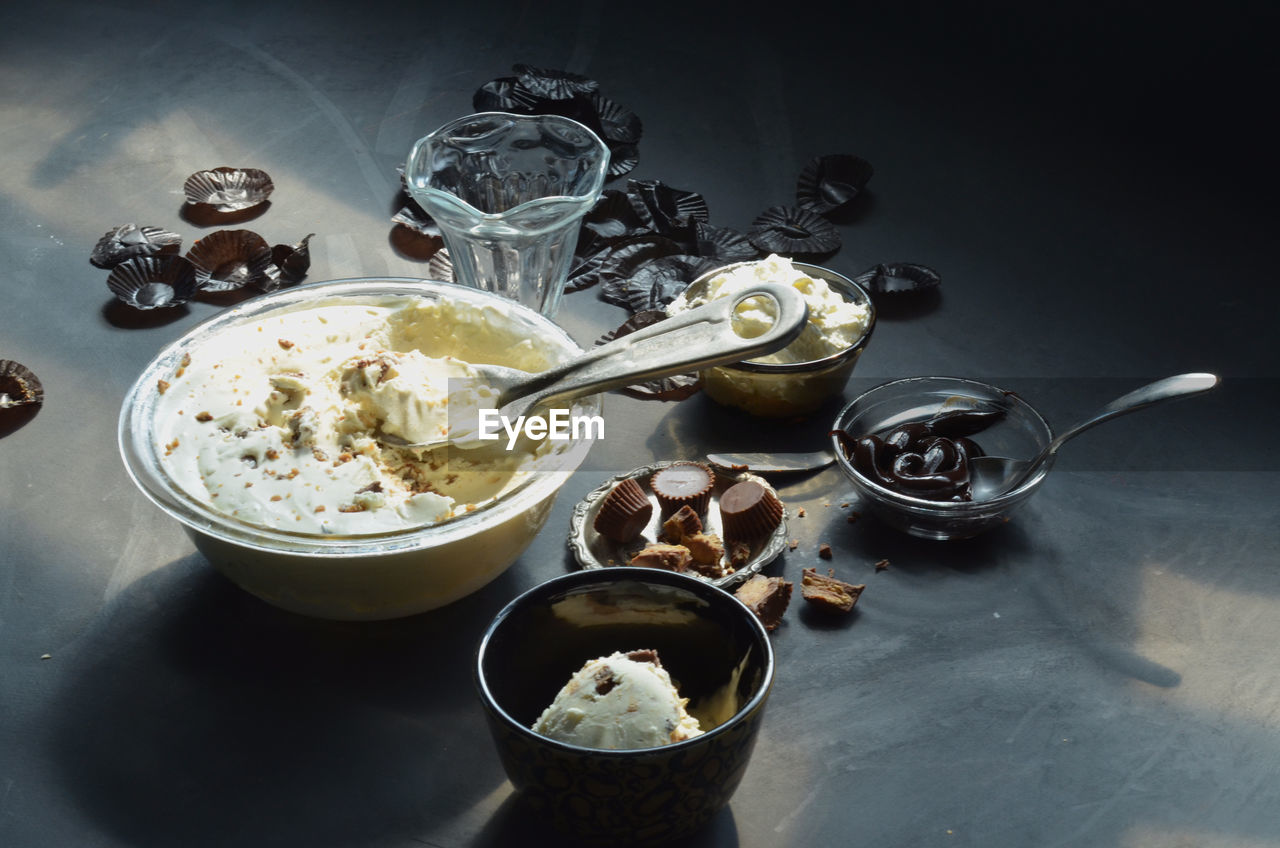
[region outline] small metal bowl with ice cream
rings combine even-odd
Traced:
[[[668,844],[701,828],[728,803],[748,765],[773,680],[773,656],[767,633],[757,618],[731,594],[694,577],[647,568],[621,567],[573,572],[533,588],[508,604],[493,620],[480,643],[474,668],[476,683],[503,767],[526,803],[566,834],[597,844]]]
[[[581,354],[579,346],[549,318],[495,295],[448,283],[379,277],[310,284],[251,299],[192,328],[146,366],[122,403],[118,440],[127,471],[145,495],[183,525],[197,547],[216,568],[254,595],[288,610],[328,619],[385,619],[441,607],[484,586],[516,560],[544,524],[560,486],[582,461],[598,431],[575,426],[543,438],[497,439],[470,450],[450,446],[430,451],[394,447],[387,435],[412,443],[451,425],[451,411],[486,394],[471,363],[493,363],[537,372]],[[598,394],[574,402],[569,419],[589,422],[600,413]]]
[[[716,402],[762,417],[786,417],[811,413],[841,394],[877,323],[875,307],[868,292],[848,277],[822,267],[773,255],[761,260],[735,263],[708,272],[695,279],[666,309],[673,315],[764,281],[790,284],[803,295],[809,309],[809,321],[801,336],[785,348],[767,356],[701,371],[703,390]],[[748,301],[739,306],[736,329],[745,336],[764,331],[772,320],[767,303]]]

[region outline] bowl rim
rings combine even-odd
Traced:
[[[855,484],[869,491],[881,500],[913,511],[961,517],[976,510],[988,511],[992,507],[1000,507],[1016,502],[1040,485],[1051,469],[1052,456],[1039,470],[1020,485],[996,497],[978,501],[938,501],[915,497],[883,487],[861,474],[847,458],[835,433],[847,413],[857,404],[872,395],[888,389],[912,384],[923,385],[933,381],[946,381],[954,385],[976,386],[1002,395],[1021,410],[1029,413],[1032,419],[1045,429],[1046,444],[1054,438],[1052,427],[1034,407],[1019,395],[978,379],[940,375],[925,375],[889,380],[863,392],[843,406],[835,417],[829,437],[837,464]]]
[[[594,202],[606,181],[612,153],[600,135],[584,124],[572,118],[552,113],[516,113],[497,110],[490,110],[458,116],[415,141],[405,162],[405,189],[417,202],[419,193],[437,200],[446,207],[465,216],[493,225],[515,218],[528,211],[569,203],[585,205]],[[441,136],[472,124],[501,121],[515,124],[557,124],[585,134],[595,159],[586,175],[588,182],[586,190],[571,194],[549,195],[528,200],[500,212],[485,212],[447,190],[428,185],[418,185],[416,179],[425,153]]]
[[[612,566],[607,568],[577,570],[546,580],[526,590],[507,603],[488,624],[475,651],[472,665],[473,681],[484,706],[506,726],[527,740],[559,750],[583,755],[622,758],[666,752],[702,743],[732,730],[743,717],[755,711],[769,696],[775,679],[775,656],[768,632],[758,618],[733,594],[710,583],[683,574],[636,566]],[[763,680],[751,697],[725,722],[694,737],[656,747],[616,749],[597,748],[566,743],[540,734],[518,721],[500,705],[490,688],[484,672],[485,656],[490,643],[501,625],[520,608],[542,595],[583,584],[621,582],[628,581],[659,584],[687,589],[700,598],[714,598],[716,602],[730,602],[736,606],[763,649]]]
[[[566,448],[554,467],[535,472],[499,498],[479,505],[473,510],[440,522],[362,534],[322,534],[269,528],[221,513],[186,491],[169,477],[155,460],[156,446],[145,441],[151,425],[135,426],[138,417],[151,410],[156,385],[187,350],[194,348],[212,331],[311,300],[318,301],[326,296],[419,297],[439,293],[484,306],[498,306],[534,323],[548,333],[548,338],[574,355],[583,350],[564,329],[550,319],[505,297],[456,283],[413,277],[378,276],[342,278],[308,283],[255,296],[197,322],[157,352],[137,376],[123,399],[117,423],[117,446],[128,476],[146,497],[189,530],[241,547],[267,553],[299,554],[336,560],[436,547],[480,531],[479,524],[498,514],[516,516],[556,492],[585,458],[595,440],[589,437]],[[600,396],[581,399],[595,415],[600,412]]]
[[[868,318],[864,330],[852,345],[818,359],[787,363],[764,363],[745,360],[717,367],[725,370],[764,374],[786,374],[809,373],[842,364],[862,351],[869,341],[878,322],[876,306],[869,292],[857,282],[843,274],[827,267],[783,257],[790,260],[792,267],[838,288],[844,297],[866,305],[868,309]],[[729,263],[707,271],[695,278],[683,291],[688,292],[696,286],[704,285],[714,277],[741,267],[757,264],[764,260],[756,259]]]

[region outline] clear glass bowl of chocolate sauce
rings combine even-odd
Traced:
[[[838,465],[853,484],[869,512],[891,526],[916,537],[940,540],[969,538],[1008,522],[1010,515],[1036,491],[1049,471],[1049,463],[1016,488],[988,500],[973,500],[968,492],[965,459],[978,453],[1014,457],[1034,457],[1054,436],[1043,417],[1016,394],[977,380],[953,377],[913,377],[882,384],[857,397],[842,409],[832,426],[831,439]]]

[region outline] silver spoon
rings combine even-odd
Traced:
[[[1032,459],[1020,460],[995,456],[985,456],[969,459],[969,470],[973,501],[989,500],[1015,488],[1032,476],[1045,464],[1051,463],[1057,451],[1066,441],[1103,422],[1162,401],[1199,394],[1215,387],[1220,381],[1216,375],[1205,373],[1190,373],[1165,378],[1141,387],[1109,403],[1092,416],[1062,432]]]
[[[722,298],[673,316],[596,347],[574,359],[538,374],[496,365],[478,364],[472,366],[482,382],[499,391],[496,406],[502,419],[514,422],[537,407],[561,403],[591,394],[654,379],[748,359],[781,349],[801,334],[809,313],[803,296],[791,286],[778,283],[760,283],[730,298]],[[732,321],[737,305],[754,296],[771,299],[777,309],[772,326],[760,335],[745,339],[733,330]],[[478,428],[451,427],[451,434],[426,442],[407,442],[387,433],[378,438],[388,445],[428,450],[452,443],[460,447],[479,446]]]

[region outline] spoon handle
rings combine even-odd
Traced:
[[[1138,388],[1110,402],[1091,417],[1069,428],[1052,440],[1045,453],[1053,455],[1063,443],[1084,431],[1103,422],[1162,401],[1199,394],[1215,387],[1220,381],[1216,375],[1207,373],[1188,373],[1165,378]]]
[[[673,316],[604,344],[561,366],[536,375],[504,392],[500,400],[506,414],[509,405],[523,398],[522,408],[573,398],[660,377],[736,362],[780,349],[795,339],[803,330],[809,310],[802,295],[792,286],[778,283],[760,283],[731,298],[724,298]],[[736,307],[748,298],[762,296],[775,303],[775,320],[771,327],[759,336],[744,338],[733,331],[732,321]]]

